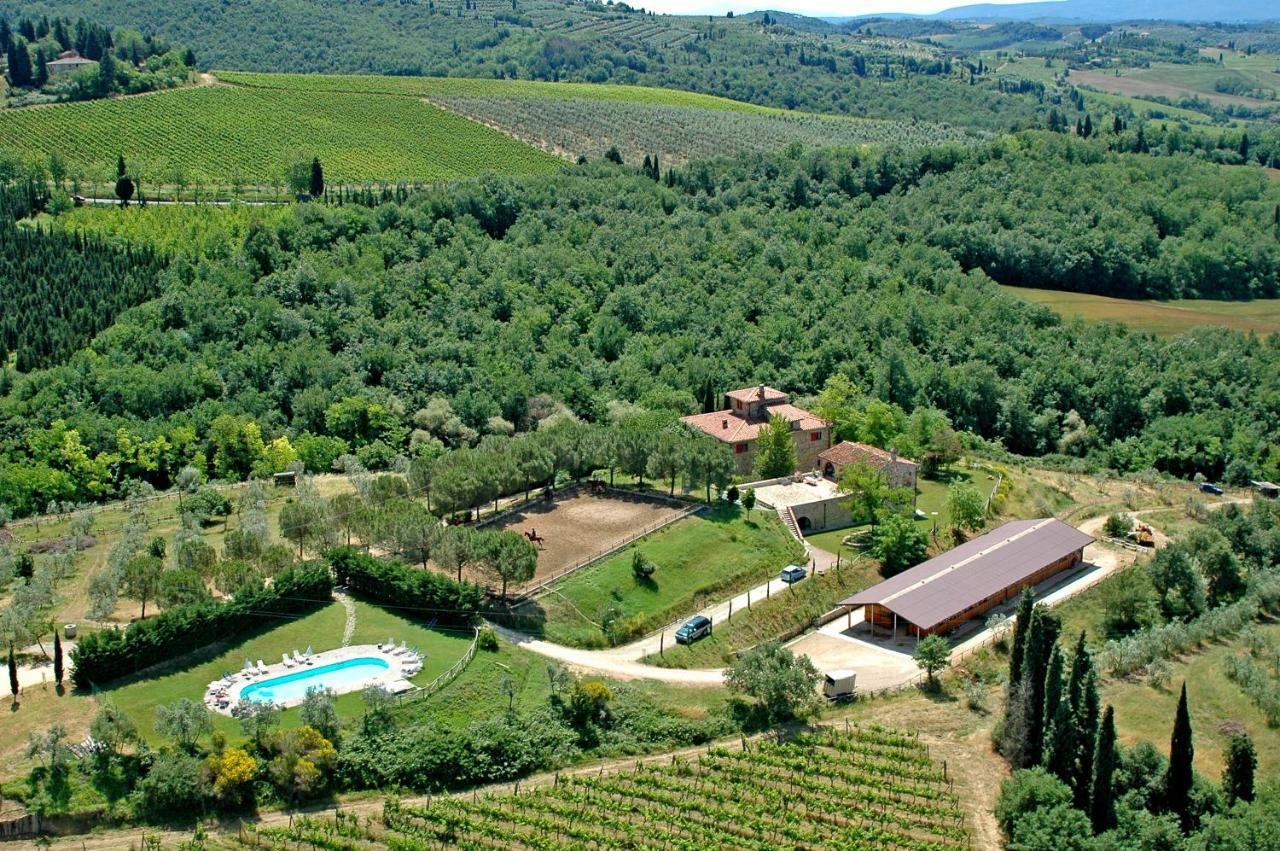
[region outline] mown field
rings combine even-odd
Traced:
[[[384,180],[445,180],[473,177],[486,172],[529,174],[552,172],[561,166],[563,161],[501,133],[415,98],[323,91],[294,91],[215,86],[158,93],[140,97],[39,107],[0,113],[0,148],[42,159],[57,152],[66,164],[68,175],[83,184],[114,182],[116,157],[122,155],[146,192],[148,185],[210,182],[270,185],[282,183],[288,162],[299,156],[320,156],[330,183]]]
[[[1244,302],[1211,300],[1139,301],[1089,294],[1007,286],[1001,286],[1005,292],[1047,306],[1067,319],[1077,315],[1087,321],[1115,321],[1162,336],[1174,336],[1196,327],[1214,325],[1264,334],[1280,331],[1280,299],[1261,299]]]
[[[661,162],[673,163],[781,149],[794,142],[807,147],[891,144],[908,147],[973,137],[968,133],[942,125],[839,117],[765,107],[724,98],[678,90],[637,86],[486,79],[266,74],[219,72],[219,79],[236,85],[301,92],[356,92],[421,98],[561,156],[599,158],[616,146],[627,163],[638,163],[645,155],[657,154]]]

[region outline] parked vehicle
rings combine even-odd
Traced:
[[[804,566],[794,565],[789,565],[781,570],[780,578],[784,582],[790,584],[797,582],[803,579],[807,576],[807,570]]]
[[[855,695],[856,672],[849,670],[833,670],[825,674],[822,687],[824,696],[833,700],[849,698]]]
[[[712,629],[712,621],[705,616],[699,615],[690,619],[676,631],[675,636],[677,643],[684,644],[689,644],[710,634]]]
[[[1214,484],[1207,482],[1202,482],[1199,487],[1201,492],[1214,495],[1220,496],[1224,494],[1224,492],[1222,488]]]

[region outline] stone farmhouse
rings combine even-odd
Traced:
[[[57,59],[46,63],[46,68],[50,77],[73,73],[89,67],[97,66],[98,62],[82,57],[76,50],[62,52]]]
[[[831,446],[831,424],[811,413],[791,404],[789,394],[763,384],[756,387],[745,388],[725,393],[726,409],[682,418],[682,422],[732,446],[738,474],[746,476],[752,472],[756,456],[759,431],[774,416],[781,416],[790,423],[796,447],[797,470],[807,471],[819,468],[819,455]]]
[[[862,464],[880,472],[886,479],[890,487],[915,489],[917,484],[918,465],[914,461],[899,457],[897,453],[862,443],[844,441],[829,448],[819,455],[821,473],[827,478],[838,481],[842,469],[852,464]]]

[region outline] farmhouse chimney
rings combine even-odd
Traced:
[[[766,395],[766,386],[764,383],[760,383],[758,390],[758,398],[763,400]]]
[[[727,430],[729,425],[728,420],[728,418],[722,418],[722,429],[726,429]]]

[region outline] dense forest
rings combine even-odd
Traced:
[[[0,314],[0,362],[7,362],[9,352],[16,353],[15,368],[26,371],[65,360],[111,322],[121,310],[159,295],[159,275],[165,264],[149,246],[114,245],[75,233],[53,232],[16,226],[10,218],[0,216],[0,298],[5,308]]]
[[[460,184],[373,206],[307,206],[249,226],[242,248],[229,258],[183,259],[164,273],[162,295],[127,312],[66,364],[25,374],[4,373],[8,395],[0,401],[0,501],[26,508],[93,497],[88,476],[109,494],[137,475],[163,487],[187,463],[225,477],[216,459],[250,429],[266,447],[274,440],[331,441],[375,468],[415,450],[415,428],[456,447],[485,434],[527,429],[558,404],[586,421],[607,421],[640,410],[697,411],[708,391],[764,380],[804,395],[843,375],[853,394],[907,411],[938,407],[962,430],[1021,454],[1062,454],[1094,466],[1245,479],[1280,473],[1276,449],[1280,408],[1280,346],[1214,328],[1165,341],[1117,327],[1064,324],[1047,310],[1001,295],[983,269],[1026,271],[1024,282],[1086,280],[1099,269],[1157,292],[1245,294],[1220,287],[1244,269],[1256,292],[1276,292],[1277,242],[1268,212],[1277,192],[1245,173],[1225,181],[1219,165],[1108,153],[1101,144],[1028,133],[975,149],[948,147],[873,156],[800,152],[697,165],[660,175],[604,164],[583,166],[559,176]],[[1007,206],[995,207],[985,193],[1004,169],[1039,175],[1039,186],[1007,191]],[[954,236],[966,229],[987,237],[962,247]],[[1076,229],[1086,212],[1107,228]],[[1088,163],[1097,180],[1080,180],[1079,163]]]

